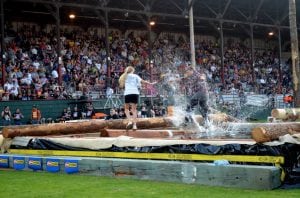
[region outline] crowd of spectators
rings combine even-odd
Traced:
[[[63,109],[61,116],[57,118],[54,122],[63,122],[71,120],[88,119],[103,119],[107,120],[116,119],[125,119],[126,117],[124,107],[115,107],[110,109],[108,114],[102,113],[104,112],[97,113],[94,109],[92,103],[86,103],[88,104],[84,105],[82,109],[78,108],[77,105],[72,109],[69,107]],[[165,108],[162,104],[158,103],[154,104],[156,105],[149,105],[144,102],[141,104],[141,108],[142,109],[138,110],[138,114],[137,116],[141,118],[152,117],[160,117],[168,115]]]
[[[121,93],[118,87],[118,79],[126,66],[131,65],[136,68],[137,73],[144,79],[161,82],[159,87],[146,87],[143,94],[150,95],[159,94],[164,88],[164,84],[170,84],[173,78],[174,88],[180,93],[189,95],[191,91],[188,84],[184,78],[186,72],[191,70],[189,50],[189,42],[182,37],[177,38],[159,37],[148,43],[147,33],[137,36],[132,32],[125,36],[115,30],[109,33],[110,50],[107,54],[104,36],[98,36],[96,32],[77,29],[70,31],[62,31],[60,41],[56,40],[56,31],[45,32],[37,29],[33,26],[24,26],[7,42],[4,59],[5,63],[6,81],[0,89],[1,100],[67,99],[74,98],[76,92],[86,96],[91,92],[97,92],[101,97],[105,96],[107,88],[112,89],[114,93]],[[228,93],[251,92],[262,94],[270,94],[288,92],[291,88],[291,72],[288,64],[280,64],[276,49],[266,49],[256,50],[254,56],[255,61],[253,67],[251,63],[251,49],[240,42],[228,40],[224,47],[224,71],[221,67],[220,47],[215,41],[204,40],[195,42],[196,56],[196,69],[206,74],[212,92],[219,93]],[[61,60],[59,60],[56,48],[59,42],[61,43]],[[109,61],[111,75],[108,77],[107,56]]]

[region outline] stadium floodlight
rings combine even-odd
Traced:
[[[74,14],[69,14],[69,18],[71,19],[75,19],[76,17],[76,15]]]
[[[274,32],[272,31],[268,33],[269,36],[273,36],[274,34]]]
[[[150,26],[154,26],[155,24],[155,20],[154,22],[153,20],[149,22]]]

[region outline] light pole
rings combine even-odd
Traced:
[[[148,61],[150,73],[150,81],[152,81],[152,71],[153,65],[150,64],[153,64],[152,55],[152,42],[151,38],[152,26],[156,25],[155,24],[155,21],[154,20],[150,20],[148,26],[149,32],[148,36],[149,34],[148,38],[149,46],[148,45],[149,51],[149,61]]]

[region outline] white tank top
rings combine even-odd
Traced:
[[[124,95],[135,94],[140,94],[139,88],[141,87],[141,82],[142,80],[138,75],[134,74],[128,74],[125,82],[125,88]]]

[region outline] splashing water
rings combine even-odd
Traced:
[[[216,123],[210,120],[203,125],[196,120],[194,112],[187,112],[186,108],[188,104],[188,98],[184,95],[187,93],[181,93],[179,87],[180,87],[178,78],[179,74],[175,72],[175,70],[169,71],[164,75],[164,83],[165,87],[161,87],[160,92],[168,92],[169,97],[173,98],[173,102],[174,107],[173,114],[174,125],[177,127],[184,125],[186,121],[186,116],[190,117],[192,124],[193,130],[197,132],[196,138],[200,138],[231,137],[237,138],[241,133],[239,132],[246,129],[245,120],[252,115],[266,107],[262,107],[256,108],[250,104],[240,105],[240,103],[235,104],[232,106],[236,109],[231,109],[238,113],[230,115],[237,118],[243,122],[242,127],[237,124],[229,125],[224,125],[221,123]],[[217,107],[216,101],[212,102],[214,98],[208,98],[209,110]],[[221,111],[215,110],[216,113]]]

